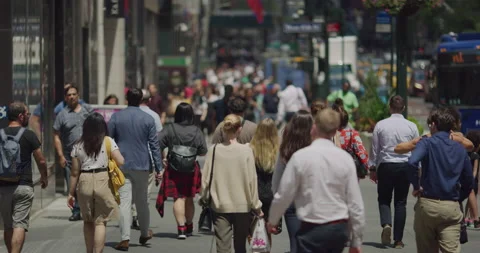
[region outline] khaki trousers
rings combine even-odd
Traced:
[[[420,197],[415,205],[414,229],[415,233],[417,248],[417,252],[422,253],[438,253],[439,249],[443,253],[461,253],[460,242],[460,224],[463,217],[459,203],[455,201],[444,201],[425,198]]]
[[[213,224],[215,233],[217,253],[232,253],[232,233],[233,237],[234,251],[236,253],[246,253],[246,246],[247,238],[249,234],[250,227],[252,220],[252,214],[248,213],[216,213]]]

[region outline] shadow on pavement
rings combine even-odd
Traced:
[[[385,249],[390,248],[380,243],[376,242],[363,242],[364,247],[365,246],[369,246],[374,247],[380,249]]]

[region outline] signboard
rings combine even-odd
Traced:
[[[307,22],[303,23],[285,23],[283,27],[284,32],[287,33],[318,33],[322,31],[322,24],[318,23],[312,23]]]
[[[391,33],[391,17],[388,13],[384,11],[381,11],[377,13],[376,22],[376,32],[379,33]]]
[[[106,18],[124,18],[125,11],[125,6],[124,1],[126,0],[104,0],[105,13],[104,14]]]
[[[460,108],[459,111],[461,115],[462,122],[461,126],[461,130],[465,135],[468,131],[473,130],[480,130],[480,109],[476,109]]]
[[[329,23],[327,26],[327,32],[332,33],[336,33],[340,32],[340,27],[341,29],[340,23],[336,22],[338,23]]]
[[[457,65],[480,64],[480,52],[473,52],[469,53],[459,52],[452,52],[450,53],[440,53],[438,56],[438,64],[441,65]]]
[[[113,114],[127,107],[125,106],[127,105],[91,105],[94,111],[102,115],[107,123],[109,123],[108,122]]]

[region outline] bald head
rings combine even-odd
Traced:
[[[340,125],[340,114],[332,109],[331,108],[327,108],[318,112],[315,117],[315,123],[319,137],[328,138],[329,138],[333,137],[336,133],[336,132]]]

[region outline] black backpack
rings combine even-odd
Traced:
[[[177,135],[173,124],[171,124],[172,133],[179,144],[177,145],[170,145],[167,158],[169,167],[175,171],[185,173],[191,173],[195,170],[197,152],[197,148],[183,145],[180,139]],[[194,139],[197,136],[195,135]]]

